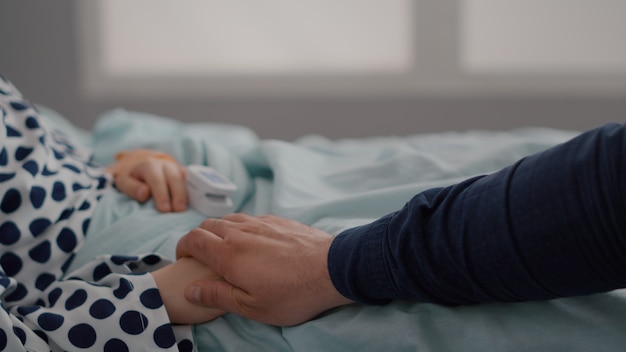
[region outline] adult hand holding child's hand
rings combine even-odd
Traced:
[[[216,272],[224,280],[200,280],[190,285],[185,292],[185,297],[190,301],[203,306],[213,307],[266,323],[277,325],[295,325],[311,319],[325,310],[352,302],[337,292],[332,283],[328,272],[327,261],[328,252],[333,238],[329,234],[297,222],[271,215],[254,217],[243,214],[230,214],[221,219],[209,219],[180,239],[177,249],[177,257],[194,257]]]

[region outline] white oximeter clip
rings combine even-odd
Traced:
[[[189,200],[191,206],[201,213],[209,217],[221,217],[232,212],[233,204],[230,196],[236,192],[237,188],[235,184],[212,168],[207,166],[197,165],[191,165],[187,167],[187,176],[186,181]]]

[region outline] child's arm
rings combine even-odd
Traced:
[[[177,162],[174,158],[167,154],[147,149],[138,149],[121,152],[116,155],[116,162],[105,169],[113,176],[116,188],[136,200],[144,202],[153,197],[156,208],[161,212],[180,211],[186,210],[188,201],[185,180],[186,169]]]
[[[173,324],[194,324],[209,321],[223,314],[224,311],[213,308],[198,306],[188,302],[184,296],[184,289],[191,283],[198,280],[222,280],[220,276],[198,261],[190,257],[181,258],[175,262],[155,271],[151,272],[159,290],[162,299],[170,319]]]
[[[0,284],[0,299],[5,310],[0,309],[0,328],[7,332],[8,345],[5,351],[50,351],[50,346],[69,351],[83,350],[148,351],[177,351],[176,344],[193,345],[192,330],[188,325],[173,326],[168,311],[173,310],[165,306],[162,294],[173,297],[169,292],[174,286],[159,290],[151,273],[165,268],[180,269],[184,272],[193,273],[198,269],[168,263],[162,257],[152,254],[136,256],[117,256],[103,255],[68,274],[66,279],[55,281],[28,302],[12,303],[14,292],[20,292],[21,284],[11,278],[5,280],[11,285],[5,288]],[[207,321],[218,315],[205,308],[206,314],[199,314],[187,321]],[[176,281],[160,285],[176,285]],[[177,276],[182,272],[171,272]]]

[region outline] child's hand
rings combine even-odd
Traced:
[[[181,211],[186,210],[188,200],[185,179],[186,169],[180,165],[168,154],[145,149],[135,149],[137,150],[125,151],[117,154],[115,163],[106,169],[113,175],[116,188],[132,198],[141,202],[146,202],[152,195],[156,207],[160,212]]]
[[[194,324],[209,321],[225,313],[224,311],[213,308],[195,305],[187,301],[184,296],[184,289],[191,283],[198,280],[223,280],[217,274],[201,263],[193,258],[186,257],[179,259],[175,262],[151,273],[156,283],[171,322],[174,324]]]

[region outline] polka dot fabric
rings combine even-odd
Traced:
[[[137,257],[102,256],[72,273],[65,275],[65,271],[75,254],[84,242],[92,212],[101,196],[111,189],[111,182],[101,168],[90,163],[88,151],[75,144],[61,132],[47,125],[47,121],[39,116],[37,111],[7,80],[0,76],[0,209],[0,339],[0,351],[165,351],[194,350],[189,326],[171,326],[152,276],[147,273],[168,263],[159,256],[151,254]]]

